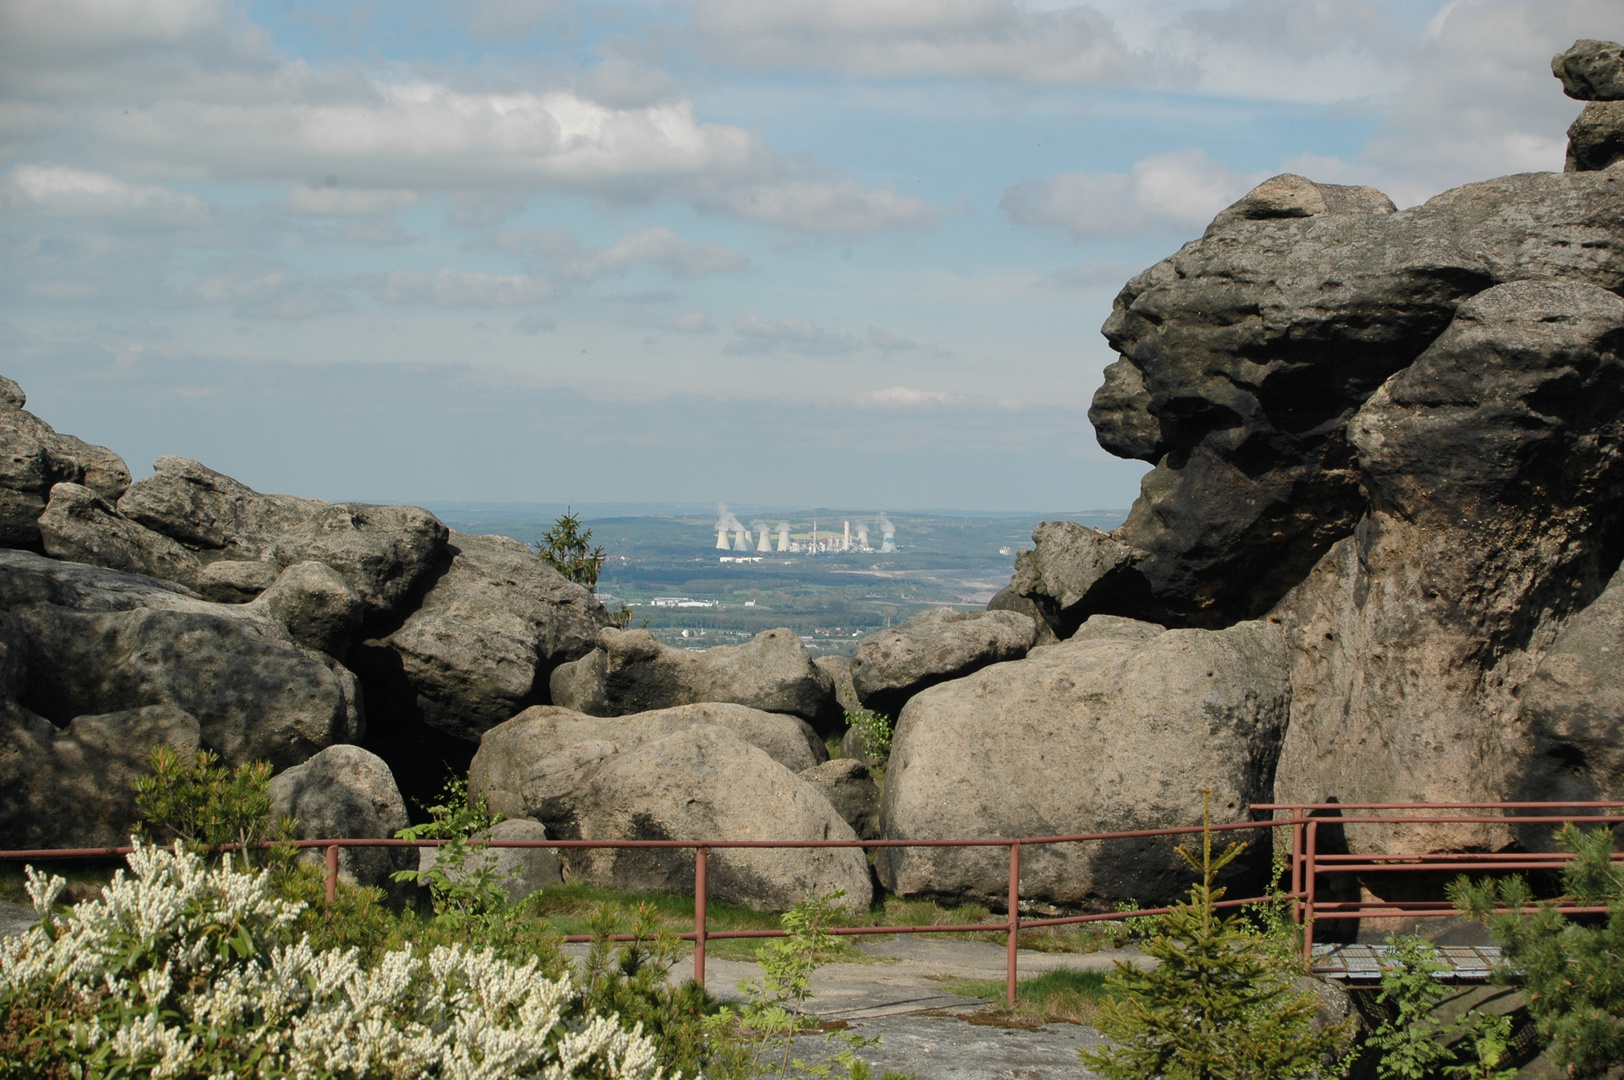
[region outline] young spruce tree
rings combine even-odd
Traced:
[[[1191,888],[1189,900],[1175,907],[1141,948],[1159,963],[1149,971],[1119,961],[1107,984],[1111,997],[1101,1008],[1096,1025],[1113,1043],[1096,1050],[1080,1050],[1083,1063],[1108,1080],[1290,1080],[1319,1074],[1324,1060],[1342,1049],[1347,1037],[1346,1025],[1315,1029],[1316,996],[1293,986],[1293,973],[1276,964],[1258,933],[1241,917],[1220,918],[1215,906],[1225,890],[1214,886],[1218,874],[1247,847],[1235,842],[1214,858],[1210,825],[1210,792],[1204,792],[1202,848],[1199,859],[1182,845],[1176,850],[1201,877]]]

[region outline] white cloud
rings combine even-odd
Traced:
[[[895,408],[909,408],[925,406],[950,404],[952,396],[942,391],[932,391],[903,386],[892,387],[859,393],[856,398],[857,405],[866,407]]]
[[[1218,212],[1267,176],[1241,174],[1212,159],[1199,147],[1154,155],[1137,162],[1130,173],[1072,173],[1019,181],[1007,189],[999,205],[1014,221],[1035,227],[1062,226],[1080,240],[1127,237],[1158,230],[1189,230],[1204,227]]]
[[[443,268],[433,277],[416,271],[396,270],[388,275],[378,293],[379,300],[397,304],[431,304],[442,307],[507,307],[524,306],[543,302],[553,297],[554,289],[550,282],[524,275],[502,276]]]
[[[670,331],[692,334],[705,334],[714,333],[717,328],[705,312],[697,311],[669,318],[662,318],[644,314],[631,316],[626,321],[628,325],[649,330]]]
[[[336,184],[313,187],[297,184],[282,203],[287,209],[298,214],[317,216],[367,216],[391,213],[421,202],[423,197],[419,192],[396,189],[361,189],[336,186]]]
[[[941,208],[889,188],[870,187],[855,180],[784,180],[741,186],[710,196],[701,203],[702,208],[720,210],[749,221],[802,232],[861,236],[891,230],[926,229],[936,226],[945,211]]]
[[[568,4],[559,0],[457,0],[447,6],[461,14],[470,33],[477,40],[488,42],[525,38],[533,34],[547,21],[568,11]]]
[[[1042,279],[1042,284],[1052,288],[1084,290],[1105,289],[1116,291],[1128,280],[1144,268],[1140,265],[1110,260],[1089,260],[1074,266],[1052,272]]]
[[[96,298],[101,291],[94,283],[44,280],[30,282],[25,286],[25,293],[30,297],[49,300],[86,300]]]
[[[792,317],[771,323],[765,322],[753,313],[744,316],[734,326],[735,340],[725,347],[726,352],[738,354],[765,354],[780,350],[812,356],[827,356],[849,354],[859,347],[857,340],[850,335],[828,331],[808,321]]]
[[[10,210],[54,217],[87,218],[115,218],[142,225],[160,226],[199,225],[209,218],[207,202],[190,194],[178,194],[158,186],[129,184],[107,174],[62,166],[16,165],[0,185],[0,210]]]
[[[483,244],[495,249],[512,254],[552,256],[575,254],[580,248],[579,240],[572,228],[545,227],[541,228],[517,228],[505,230],[497,233]]]
[[[315,282],[304,280],[280,265],[264,260],[249,260],[221,267],[193,287],[192,296],[208,304],[229,304],[238,317],[301,320],[348,309],[348,285],[337,279]]]
[[[716,56],[747,68],[833,70],[866,77],[951,76],[1061,84],[1095,84],[1123,80],[1133,74],[1129,56],[1104,15],[1082,5],[1054,11],[1035,11],[1008,0],[724,0],[697,0],[691,10],[692,23],[703,44]]]
[[[589,278],[626,272],[640,265],[653,265],[679,277],[695,277],[746,268],[751,261],[745,254],[716,243],[679,241],[674,232],[664,225],[628,230],[615,244],[571,265],[568,271],[575,276]]]

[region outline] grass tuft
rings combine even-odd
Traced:
[[[1052,1022],[1090,1024],[1100,1005],[1110,997],[1106,985],[1108,973],[1104,971],[1059,968],[1018,980],[1016,1005],[1012,1010],[1005,1005],[1007,988],[1003,980],[947,979],[946,984],[952,992],[988,1001],[999,1007],[977,1015],[976,1022],[1026,1028]]]

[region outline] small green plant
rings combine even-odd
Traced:
[[[792,1067],[798,1075],[828,1078],[844,1073],[848,1080],[864,1080],[871,1074],[868,1065],[855,1056],[858,1051],[879,1042],[844,1031],[829,1032],[826,1037],[843,1045],[828,1062],[812,1065],[791,1056],[795,1036],[811,1026],[812,1019],[801,1007],[811,998],[811,974],[838,951],[838,939],[826,930],[845,915],[838,903],[845,893],[839,891],[802,901],[780,918],[786,937],[770,940],[756,952],[763,971],[761,981],[744,980],[739,988],[750,1000],[739,1014],[726,1007],[710,1020],[711,1029],[721,1032],[736,1024],[756,1046],[748,1066],[748,1076],[758,1076],[763,1056],[778,1054],[777,1075],[790,1077]]]
[[[1181,846],[1178,853],[1200,875],[1188,898],[1161,919],[1161,927],[1141,947],[1159,963],[1148,971],[1120,961],[1106,983],[1110,999],[1100,1007],[1097,1026],[1112,1042],[1101,1049],[1079,1051],[1084,1064],[1110,1080],[1267,1080],[1308,1075],[1323,1068],[1327,1059],[1345,1050],[1349,1024],[1317,1029],[1315,995],[1292,985],[1293,972],[1280,970],[1257,932],[1242,917],[1220,918],[1215,906],[1225,891],[1214,884],[1220,871],[1243,852],[1245,844],[1232,844],[1214,858],[1208,792],[1204,792],[1203,834],[1200,858]]]
[[[1452,991],[1436,979],[1437,974],[1450,969],[1431,944],[1417,937],[1390,938],[1384,960],[1379,1000],[1392,1010],[1391,1016],[1370,1036],[1369,1043],[1383,1052],[1376,1069],[1379,1080],[1420,1080],[1440,1074],[1452,1080],[1508,1080],[1517,1070],[1497,1068],[1510,1042],[1510,1022],[1505,1018],[1468,1010],[1449,1023],[1440,1018],[1438,1008]]]
[[[1502,981],[1520,984],[1538,1031],[1550,1041],[1553,1060],[1574,1080],[1594,1080],[1624,1062],[1624,968],[1618,960],[1624,953],[1624,867],[1612,860],[1615,845],[1612,830],[1601,827],[1585,833],[1570,821],[1554,835],[1557,846],[1574,857],[1562,871],[1564,898],[1579,904],[1606,908],[1606,916],[1575,923],[1559,912],[1552,901],[1536,904],[1532,890],[1522,877],[1472,883],[1463,877],[1450,886],[1449,896],[1461,912],[1482,922],[1502,949],[1506,968],[1499,976]]]
[[[487,831],[502,818],[490,813],[483,796],[469,797],[467,779],[454,777],[445,782],[440,803],[426,808],[431,821],[397,831],[396,838],[406,840],[441,839],[435,860],[427,870],[400,870],[391,875],[395,881],[417,883],[428,887],[437,924],[457,930],[473,922],[489,922],[504,915],[509,904],[501,876],[495,870],[496,858],[488,848],[470,848],[469,840]]]
[[[894,720],[888,716],[865,709],[844,712],[844,716],[847,726],[858,729],[865,753],[877,763],[876,768],[881,777],[890,753],[894,731]]]
[[[582,530],[580,517],[568,509],[534,545],[535,552],[567,579],[591,590],[595,589],[601,568],[606,556],[603,547],[590,547],[592,532],[590,528]],[[628,609],[625,613],[627,624],[631,616]]]
[[[1272,850],[1270,882],[1263,899],[1256,903],[1246,905],[1241,909],[1244,917],[1250,920],[1259,933],[1260,940],[1281,970],[1295,970],[1308,974],[1302,958],[1302,930],[1293,915],[1293,896],[1281,886],[1290,872],[1291,860],[1289,851],[1277,842]]]
[[[1133,941],[1141,941],[1156,933],[1161,925],[1160,916],[1149,915],[1145,916],[1129,916],[1121,920],[1114,920],[1098,923],[1100,929],[1114,948],[1121,948]],[[1114,910],[1123,913],[1141,910],[1142,906],[1138,900],[1132,897],[1115,903]]]
[[[151,773],[134,781],[135,804],[142,818],[137,827],[142,836],[161,844],[179,840],[195,851],[227,844],[243,845],[242,857],[251,865],[253,857],[246,845],[271,840],[282,840],[293,836],[293,821],[272,821],[269,788],[271,765],[267,762],[244,763],[228,770],[212,751],[202,750],[184,759],[167,746],[160,746],[151,753]]]

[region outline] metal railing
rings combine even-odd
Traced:
[[[1315,922],[1375,916],[1441,917],[1456,913],[1448,901],[1322,900],[1320,879],[1329,875],[1453,871],[1465,873],[1559,870],[1572,858],[1564,853],[1497,852],[1348,854],[1320,851],[1320,828],[1364,824],[1497,824],[1624,823],[1617,803],[1253,804],[1252,814],[1274,814],[1273,818],[1212,825],[1214,834],[1290,829],[1290,887],[1274,894],[1222,900],[1216,906],[1227,910],[1286,898],[1303,929],[1303,956],[1311,959]],[[708,941],[788,936],[785,930],[709,930],[707,923],[709,852],[742,849],[840,849],[1005,847],[1010,850],[1005,920],[985,923],[830,927],[826,932],[838,936],[949,933],[995,933],[1006,937],[1006,1002],[1015,1004],[1018,970],[1018,942],[1020,931],[1167,914],[1169,906],[1031,919],[1022,917],[1020,882],[1022,849],[1043,845],[1201,835],[1203,827],[1192,826],[1005,839],[893,839],[834,841],[662,840],[469,840],[469,846],[505,849],[541,848],[552,850],[662,848],[694,851],[694,929],[675,936],[693,943],[694,980],[704,986]],[[324,851],[326,902],[336,898],[341,850],[347,847],[437,847],[448,841],[347,838],[288,841],[293,847]],[[3,861],[112,858],[129,854],[134,848],[124,847],[0,850]],[[1546,810],[1545,814],[1460,814],[1466,810]],[[1568,904],[1561,910],[1579,914],[1606,910]],[[568,935],[565,942],[589,942],[593,935]],[[614,934],[610,941],[636,941],[634,934]],[[280,845],[267,842],[248,845],[262,849]],[[222,845],[220,850],[237,850],[241,845]]]

